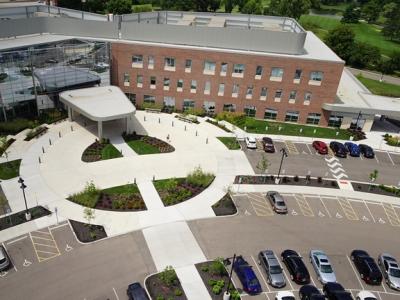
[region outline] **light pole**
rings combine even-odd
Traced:
[[[25,205],[26,208],[25,217],[28,222],[31,218],[31,215],[28,209],[26,198],[25,192],[25,188],[27,188],[27,187],[24,183],[24,181],[21,176],[17,182],[21,184],[20,188],[22,189]]]
[[[236,257],[236,254],[234,254],[233,257],[230,258],[228,258],[224,260],[224,264],[228,265],[230,264],[232,264],[230,272],[229,277],[228,284],[225,292],[223,296],[223,300],[229,300],[230,298],[230,293],[229,291],[232,279],[233,265],[235,261]],[[230,261],[231,258],[232,258],[232,263]]]
[[[359,111],[356,122],[356,131],[358,131],[358,123],[362,115],[362,113],[363,112]]]
[[[283,148],[279,151],[282,153],[280,164],[280,165],[277,178],[277,183],[279,183],[280,175],[283,162],[284,158],[284,157],[288,157],[288,156],[287,152],[285,148]]]

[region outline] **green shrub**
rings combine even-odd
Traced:
[[[221,258],[216,258],[210,265],[210,270],[211,274],[215,275],[222,276],[227,273],[224,265],[223,263],[223,259]]]
[[[143,4],[139,5],[133,5],[132,7],[133,13],[148,12],[152,12],[153,10],[152,4]]]
[[[177,287],[174,291],[174,295],[177,296],[181,296],[183,294],[182,290],[181,290],[178,288]]]
[[[190,108],[188,109],[183,112],[183,115],[188,116],[186,115],[201,116],[205,116],[206,114],[204,110],[202,109],[194,108]]]
[[[236,290],[231,290],[230,293],[230,299],[233,300],[238,300],[242,299],[240,297],[240,293]]]
[[[96,187],[92,181],[88,182],[87,182],[85,187],[83,191],[72,195],[68,198],[74,202],[87,207],[94,208],[96,205],[100,195],[100,190]]]
[[[216,118],[218,121],[223,120],[224,120],[237,126],[240,126],[245,124],[246,120],[246,115],[242,113],[236,112],[221,112],[217,114]]]
[[[29,128],[34,128],[37,124],[37,122],[31,121],[26,119],[18,118],[20,119],[15,119],[11,121],[5,122],[0,122],[0,134],[3,135],[10,135],[8,134],[14,135],[23,130]]]
[[[209,269],[208,265],[203,265],[201,268],[202,271],[204,272],[208,272],[209,270]]]
[[[178,279],[175,271],[172,266],[167,266],[158,276],[159,278],[165,285],[170,287],[171,286],[177,283]]]
[[[222,289],[219,285],[214,285],[212,288],[212,292],[217,295],[221,293]]]
[[[46,131],[47,129],[47,128],[43,126],[39,126],[29,131],[26,135],[26,140],[30,140],[38,135],[42,132]]]
[[[160,109],[160,111],[163,107],[163,104],[153,103],[146,102],[142,104],[142,108],[145,109]]]
[[[156,299],[157,300],[165,300],[164,296],[160,295],[158,295]]]
[[[207,173],[203,172],[203,171],[200,166],[196,168],[195,169],[195,170],[188,174],[186,180],[187,183],[193,186],[200,187],[206,187],[213,181],[214,177],[215,176],[211,173]]]
[[[176,178],[172,178],[165,181],[164,188],[169,192],[174,192],[176,189],[178,185],[178,182]]]

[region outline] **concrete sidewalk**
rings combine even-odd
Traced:
[[[152,181],[142,181],[137,184],[138,187],[141,195],[145,203],[148,210],[153,210],[165,208],[164,207],[163,203],[157,191],[154,186]]]
[[[138,154],[126,143],[125,142],[122,136],[118,135],[114,135],[110,137],[110,142],[116,149],[120,151],[123,156],[126,157],[138,156]]]

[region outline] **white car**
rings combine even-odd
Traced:
[[[377,300],[376,296],[372,293],[368,291],[362,290],[364,291],[360,291],[356,296],[356,300]]]
[[[276,300],[295,300],[295,297],[293,293],[288,291],[280,291],[276,294],[275,299]]]
[[[253,137],[246,137],[245,139],[246,145],[248,149],[257,149],[256,139]]]

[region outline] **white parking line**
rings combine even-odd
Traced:
[[[18,271],[10,256],[9,257],[10,261],[12,264],[15,271]],[[4,243],[4,241],[2,244],[7,254],[9,254],[9,253]]]
[[[282,267],[283,272],[287,282],[288,282],[291,288],[291,290],[294,290],[294,288],[289,277],[287,275],[284,269]]]
[[[17,239],[7,242],[7,245],[9,245],[22,240],[28,237],[27,235],[25,236],[23,236]]]
[[[263,274],[262,273],[261,269],[259,267],[257,262],[252,255],[251,257],[254,263],[262,278],[269,292],[270,290],[268,284]]]
[[[310,145],[306,143],[305,145],[306,145],[311,155],[312,154],[313,154],[309,146]]]
[[[377,292],[377,294],[380,300],[382,300],[381,296],[379,292]]]
[[[118,294],[117,293],[114,287],[112,288],[113,290],[117,300],[119,300]]]
[[[388,151],[386,151],[387,154],[393,166],[394,164],[395,166],[395,164],[390,155]]]
[[[321,202],[325,209],[325,210],[330,218],[332,218],[332,217],[323,200],[322,199],[321,195],[319,195],[319,198]]]
[[[363,200],[364,204],[366,207],[374,223],[376,223],[374,216],[373,217],[372,213],[369,208],[365,200]]]
[[[353,265],[353,264],[350,258],[348,258],[350,257],[346,255],[346,256],[351,267],[354,272],[357,279],[360,285],[362,290],[364,290],[363,284],[362,283],[359,277],[359,275],[354,266]]]
[[[379,165],[379,161],[376,155],[374,157],[376,160]]]
[[[382,286],[385,292],[386,294],[387,292],[387,291],[384,285],[384,279],[382,282]]]

